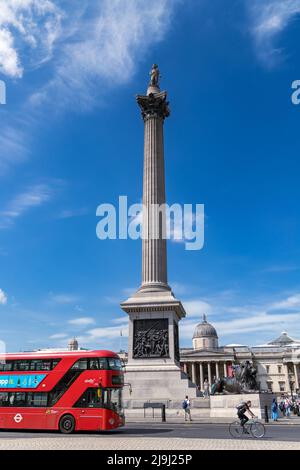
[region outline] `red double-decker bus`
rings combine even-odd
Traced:
[[[59,430],[64,433],[71,433],[75,431],[86,431],[109,430],[123,426],[125,422],[122,404],[122,390],[124,383],[124,373],[120,358],[114,352],[102,350],[92,351],[84,351],[79,350],[70,352],[37,352],[0,355],[0,429],[22,429]]]

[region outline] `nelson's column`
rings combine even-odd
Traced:
[[[144,127],[143,220],[142,265],[142,285],[135,294],[121,304],[121,308],[129,315],[129,329],[128,362],[126,369],[126,382],[131,384],[132,394],[125,386],[125,405],[129,408],[141,408],[146,400],[167,400],[169,407],[177,407],[186,393],[191,397],[196,397],[196,388],[181,371],[179,365],[179,346],[178,323],[186,314],[181,302],[175,297],[167,282],[167,259],[166,240],[164,236],[166,225],[165,212],[159,217],[157,211],[153,210],[154,205],[160,206],[166,202],[165,195],[164,149],[163,129],[165,119],[170,115],[166,91],[160,91],[159,84],[160,73],[157,65],[153,65],[149,84],[146,95],[137,95],[137,102],[141,110]]]

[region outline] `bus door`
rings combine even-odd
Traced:
[[[86,390],[74,407],[79,408],[78,419],[78,428],[82,430],[98,430],[102,429],[103,417],[103,390],[100,388],[91,388]]]

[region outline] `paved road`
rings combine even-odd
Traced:
[[[91,438],[91,439],[100,438],[103,440],[114,438],[116,440],[125,438],[137,442],[138,439],[150,438],[169,439],[175,438],[188,439],[228,440],[233,440],[229,434],[227,424],[212,424],[190,423],[184,424],[154,423],[156,424],[148,423],[131,423],[120,429],[115,431],[104,433],[76,433],[71,436],[61,434],[57,432],[48,432],[0,431],[0,443],[4,443],[6,439],[10,441],[24,439],[29,441],[38,439],[47,440],[57,439],[66,440],[71,438],[77,440]],[[266,434],[262,441],[281,441],[298,442],[300,447],[300,425],[279,425],[266,425]],[[253,440],[251,437],[245,436],[244,440]]]

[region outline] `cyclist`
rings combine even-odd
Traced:
[[[239,405],[237,407],[237,413],[239,420],[240,418],[240,423],[243,428],[245,433],[249,434],[249,433],[244,427],[245,423],[250,419],[246,416],[246,414],[244,413],[249,412],[254,419],[255,416],[251,410],[251,402],[250,400],[246,402],[243,402]]]

